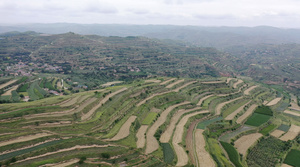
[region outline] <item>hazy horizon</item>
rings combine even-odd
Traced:
[[[219,27],[223,26],[234,27],[247,27],[268,26],[284,28],[300,28],[300,22],[294,21],[300,19],[300,12],[298,8],[300,1],[292,0],[283,1],[277,0],[262,0],[264,1],[250,0],[239,1],[237,0],[203,0],[199,1],[195,0],[155,0],[151,1],[125,0],[121,1],[113,0],[88,0],[84,2],[80,1],[38,0],[0,0],[0,14],[5,17],[0,17],[0,24],[5,25],[44,23],[65,23],[88,24],[118,24],[141,25],[167,25],[196,26]]]

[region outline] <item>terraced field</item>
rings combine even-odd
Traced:
[[[263,150],[274,150],[278,152],[270,164],[283,165],[277,158],[284,160],[290,149],[295,150],[284,163],[292,164],[294,153],[300,150],[299,142],[290,142],[299,140],[300,126],[299,119],[288,105],[290,99],[295,97],[255,83],[251,81],[231,78],[211,78],[206,81],[187,78],[151,78],[129,82],[113,82],[103,85],[102,89],[86,91],[62,96],[45,97],[40,88],[50,84],[54,87],[64,87],[61,79],[53,77],[39,82],[34,80],[23,87],[29,94],[39,100],[27,102],[0,104],[0,165],[5,166],[134,166],[232,166],[249,166],[265,162],[257,159],[256,154],[264,155]],[[264,144],[269,140],[277,141],[278,148]],[[263,103],[267,97],[270,102],[267,108]],[[274,97],[279,94],[281,95],[280,99]]]

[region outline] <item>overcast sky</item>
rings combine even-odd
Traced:
[[[71,23],[102,23],[133,24],[162,24],[185,25],[216,26],[255,26],[264,25],[280,27],[295,27],[300,28],[300,0],[146,0],[64,0],[0,0],[0,24],[36,23],[56,23],[60,22]]]

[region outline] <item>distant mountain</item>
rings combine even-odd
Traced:
[[[191,45],[209,47],[215,47],[221,49],[234,46],[240,46],[262,44],[300,43],[300,29],[284,29],[264,26],[254,27],[211,27],[189,26],[158,25],[128,25],[106,24],[79,24],[57,23],[55,24],[29,24],[14,26],[0,26],[0,33],[3,33],[11,31],[18,31],[22,32],[29,31],[33,31],[50,34],[58,34],[72,32],[85,35],[90,34],[105,36],[118,36],[122,37],[131,36],[143,36],[151,38],[166,39],[178,40],[187,43]]]

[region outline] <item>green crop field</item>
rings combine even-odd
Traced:
[[[150,112],[142,122],[142,124],[147,125],[151,124],[156,118],[158,114],[154,112]]]
[[[299,161],[300,155],[300,150],[298,150],[292,149],[287,155],[284,161],[284,163],[285,163],[292,166],[299,167],[300,165],[300,159]]]
[[[253,126],[259,126],[267,122],[271,117],[272,116],[261,114],[255,113],[254,112],[250,118],[248,118],[248,119],[245,123],[245,124]]]
[[[175,157],[174,152],[172,148],[169,143],[161,143],[163,150],[164,161],[167,163],[172,163]]]
[[[23,85],[19,88],[18,89],[17,91],[20,92],[26,92],[29,86],[29,84],[27,83]]]
[[[231,144],[224,142],[221,141],[220,143],[221,143],[223,147],[226,151],[228,155],[231,162],[237,167],[243,167],[243,166],[240,161],[240,157],[238,152],[237,151]]]
[[[272,116],[273,114],[272,109],[271,111],[270,107],[266,106],[261,106],[257,107],[257,109],[253,112],[266,115]]]
[[[218,118],[214,118],[212,119],[199,122],[197,126],[198,129],[205,129],[206,127],[207,126],[215,122],[222,120],[222,117],[216,117]]]
[[[270,132],[276,128],[277,126],[273,124],[271,124],[263,128],[260,132],[261,134],[266,135],[270,133],[268,132]]]

